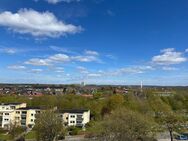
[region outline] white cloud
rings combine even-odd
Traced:
[[[115,16],[115,13],[111,10],[107,10],[106,14],[107,12],[107,15],[111,16]]]
[[[79,66],[78,65],[77,69],[80,73],[84,74],[88,74],[89,72],[85,67]]]
[[[109,54],[107,54],[106,57],[113,60],[117,60],[117,57],[113,55]]]
[[[31,69],[30,72],[35,73],[39,73],[43,71],[42,69]]]
[[[46,0],[47,2],[52,4],[56,4],[60,2],[64,2],[68,3],[73,2],[80,2],[80,0]]]
[[[91,77],[101,77],[103,75],[99,73],[91,73],[86,76]]]
[[[188,52],[188,48],[184,51],[187,52]]]
[[[165,66],[161,68],[163,69],[161,70],[169,71],[173,71],[178,69],[174,67]]]
[[[168,65],[175,64],[179,64],[186,61],[187,60],[183,55],[183,53],[175,51],[175,49],[173,48],[166,48],[168,49],[161,50],[161,53],[163,54],[155,56],[152,58],[152,62],[160,65]]]
[[[122,73],[133,73],[134,74],[139,73],[143,73],[148,70],[153,70],[155,69],[151,66],[135,66],[131,67],[123,68],[119,70],[121,74]]]
[[[90,55],[98,56],[100,54],[98,52],[90,50],[86,50],[85,53],[85,54]]]
[[[34,58],[30,59],[24,63],[27,64],[37,66],[46,66],[53,65],[55,63],[62,63],[74,61],[79,62],[101,62],[99,58],[95,56],[69,56],[65,54],[55,54],[46,58]]]
[[[69,34],[74,34],[82,31],[82,30],[81,26],[76,26],[71,24],[67,24],[62,21],[59,21],[53,13],[47,12],[40,12],[30,9],[22,9],[17,12],[18,13],[13,13],[9,11],[7,11],[0,13],[0,26],[8,27],[8,29],[21,34],[31,34],[32,36],[41,37],[57,37]]]
[[[13,54],[17,53],[17,49],[13,48],[0,48],[0,53]]]
[[[70,57],[68,55],[62,54],[56,54],[54,55],[49,57],[48,59],[52,61],[53,62],[65,62],[70,61]]]
[[[99,59],[97,57],[93,56],[74,56],[70,58],[73,58],[71,59],[75,61],[86,62],[90,62],[99,61]]]
[[[48,59],[41,59],[37,58],[33,58],[25,62],[25,64],[37,66],[47,66],[51,65],[51,61]]]
[[[50,46],[49,48],[54,51],[59,52],[67,53],[72,54],[77,54],[77,53],[66,48],[55,46]]]
[[[60,73],[64,73],[64,68],[62,67],[56,67],[55,70],[55,72]]]
[[[25,70],[27,68],[25,66],[21,65],[12,65],[7,67],[9,68],[7,69],[18,70]]]

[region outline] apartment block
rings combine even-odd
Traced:
[[[36,107],[26,107],[24,108],[20,108],[15,110],[15,116],[14,114],[15,118],[15,123],[19,126],[31,128],[35,125],[36,115],[40,113],[40,108]]]
[[[19,126],[27,127],[31,128],[35,125],[36,115],[36,114],[40,113],[40,109],[39,108],[27,107],[27,104],[25,103],[1,103],[0,106],[0,128],[9,129],[11,125],[11,124],[15,124]]]
[[[26,103],[1,103],[0,106],[0,128],[3,128],[8,129],[12,123],[13,124],[14,124],[15,114],[15,109],[22,108],[26,107]]]
[[[61,111],[60,115],[65,126],[74,126],[81,127],[85,127],[86,124],[89,123],[90,119],[90,110],[82,109],[71,109],[69,110],[65,110]]]

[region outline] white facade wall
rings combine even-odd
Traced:
[[[19,126],[33,127],[35,125],[36,115],[36,114],[41,111],[38,109],[27,109],[26,107],[26,103],[22,103],[18,104],[1,104],[0,107],[0,128],[9,128],[11,124],[15,124]]]
[[[79,126],[83,127],[84,126],[88,123],[90,122],[90,111],[85,111],[87,112],[74,113],[70,112],[72,113],[66,113],[68,112],[61,114],[62,116],[63,121],[65,125],[70,126]]]

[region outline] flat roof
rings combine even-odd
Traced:
[[[23,103],[18,103],[14,102],[12,103],[0,103],[0,105],[16,105],[25,104]]]
[[[42,108],[38,107],[25,107],[16,109],[17,110],[40,110]]]
[[[86,109],[66,109],[59,112],[64,113],[81,113],[88,112],[90,110]]]

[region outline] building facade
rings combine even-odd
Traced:
[[[15,124],[19,126],[32,128],[35,124],[36,116],[36,114],[40,113],[40,109],[39,108],[35,108],[27,107],[27,104],[25,103],[5,103],[7,104],[1,103],[0,106],[0,128],[9,129],[11,125],[11,124]]]
[[[90,119],[90,110],[82,109],[72,109],[70,110],[65,110],[61,111],[60,115],[65,126],[74,126],[81,127],[85,127],[86,124],[89,123]]]
[[[37,114],[39,114],[41,110],[39,109],[41,108],[33,107],[26,107],[24,108],[20,108],[15,110],[15,123],[19,126],[31,128],[35,125],[35,122]]]

